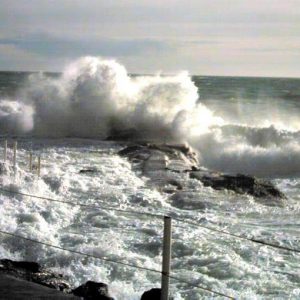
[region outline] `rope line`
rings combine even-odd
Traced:
[[[39,196],[24,193],[15,191],[8,190],[0,188],[0,191],[7,193],[20,195],[28,197],[36,198],[37,199],[44,200],[72,205],[77,205],[81,207],[89,208],[96,209],[94,208],[100,209],[114,211],[119,212],[136,215],[142,215],[149,216],[155,218],[164,218],[164,215],[157,214],[145,212],[139,212],[131,210],[128,210],[118,209],[111,206],[107,206],[93,205],[83,204],[78,202],[74,202],[61,200]]]
[[[94,255],[85,253],[79,251],[68,249],[66,249],[62,247],[43,242],[33,239],[18,235],[8,232],[1,230],[0,229],[0,233],[4,234],[18,238],[38,244],[40,244],[57,249],[84,256],[92,258],[100,259],[101,260],[112,263],[119,264],[130,267],[138,269],[144,270],[161,274],[161,271],[149,268],[137,266],[132,264],[127,263],[106,258],[99,256]]]
[[[140,212],[129,210],[116,209],[116,208],[108,206],[92,205],[83,204],[76,202],[66,201],[60,200],[39,196],[24,193],[15,191],[7,190],[0,187],[0,191],[7,193],[20,195],[48,201],[56,202],[71,205],[76,205],[87,208],[109,210],[128,214],[149,216],[155,218],[159,218],[163,219],[164,215],[150,213],[144,212]],[[296,253],[300,253],[300,250],[293,248],[285,246],[278,245],[253,238],[249,238],[223,230],[199,224],[189,221],[184,220],[174,217],[172,217],[175,221],[186,224],[206,229],[213,232],[217,232],[226,235],[263,245],[279,249],[289,251]]]
[[[171,275],[167,276],[171,279],[173,279],[183,283],[185,283],[192,287],[199,288],[208,292],[219,295],[220,296],[222,296],[226,298],[235,300],[236,298],[233,297],[222,293],[221,292],[217,292],[208,288],[203,287],[197,284],[192,283],[181,279],[177,277]]]
[[[137,269],[144,270],[160,274],[164,273],[158,270],[145,267],[141,267],[136,265],[110,259],[99,256],[94,255],[85,253],[78,251],[73,250],[64,248],[56,245],[54,245],[36,240],[22,236],[9,232],[1,230],[0,229],[0,233],[28,241],[34,243],[39,244],[61,250],[80,255],[87,257],[93,258],[112,263],[118,264]],[[181,279],[174,276],[167,275],[163,274],[166,276],[170,278],[189,285],[189,286],[196,287],[208,292],[225,297],[229,299],[236,299],[232,297],[213,290],[202,286],[191,283]]]
[[[200,224],[192,223],[194,222],[186,221],[181,219],[175,218],[173,218],[174,220],[178,222],[187,224],[198,227],[206,229],[210,231],[216,232],[227,235],[237,238],[249,241],[260,244],[283,250],[292,251],[290,252],[300,253],[300,250],[298,249],[292,248],[285,246],[278,245],[270,243],[260,240],[253,238],[247,238],[247,237],[232,233],[229,232],[224,230],[214,228]]]

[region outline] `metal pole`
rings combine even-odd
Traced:
[[[7,158],[7,140],[4,140],[4,162],[6,162]]]
[[[41,167],[41,157],[39,154],[38,158],[38,162],[37,171],[38,177],[40,177]]]
[[[13,164],[14,172],[16,171],[17,159],[17,141],[14,141],[13,148]]]
[[[164,226],[163,247],[163,254],[162,269],[161,290],[161,300],[169,300],[169,277],[170,273],[171,249],[171,241],[172,237],[171,226],[171,217],[165,216],[164,219]]]
[[[30,152],[29,155],[29,171],[32,172],[32,152]]]

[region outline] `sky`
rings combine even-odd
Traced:
[[[192,74],[205,75],[256,76],[281,77],[300,77],[300,0],[122,0],[0,0],[0,70],[31,71],[61,71],[65,64],[81,56],[89,55],[115,59],[125,66],[130,73],[141,73],[146,74],[159,72],[168,74],[186,70]]]

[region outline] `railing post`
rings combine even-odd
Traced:
[[[14,141],[13,148],[13,164],[14,172],[16,172],[17,158],[17,141]]]
[[[40,177],[41,169],[41,157],[39,154],[38,159],[37,171],[38,177]]]
[[[4,155],[3,153],[4,156],[3,158],[4,160],[5,163],[7,159],[7,140],[4,140]]]
[[[171,221],[171,217],[165,216],[164,219],[164,226],[163,247],[163,255],[162,268],[161,289],[161,300],[169,300],[169,282],[171,255],[171,244],[172,236]]]
[[[30,152],[29,155],[29,171],[32,172],[32,152]]]

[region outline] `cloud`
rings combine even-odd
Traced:
[[[299,31],[300,21],[299,0],[254,0],[250,1],[222,0],[215,1],[207,0],[171,0],[167,1],[151,0],[128,0],[118,1],[96,0],[54,0],[50,1],[30,0],[1,0],[0,19],[0,45],[12,47],[23,53],[23,57],[31,57],[22,64],[28,68],[53,69],[54,65],[59,66],[61,62],[83,55],[98,55],[114,57],[126,64],[127,68],[136,72],[150,72],[156,69],[168,72],[181,69],[187,69],[192,73],[209,74],[252,75],[261,74],[281,76],[300,76],[300,61],[296,51],[300,42]],[[8,52],[4,54],[11,63],[17,67],[16,58]],[[9,64],[2,59],[0,69]],[[282,67],[274,69],[274,63]]]
[[[140,55],[141,53],[165,51],[169,50],[170,46],[167,42],[151,39],[122,39],[124,40],[102,38],[94,40],[84,39],[72,39],[56,37],[45,34],[33,34],[20,38],[4,38],[0,39],[0,45],[11,45],[17,48],[25,51],[43,56],[54,57],[66,57],[70,58],[85,55],[119,56],[125,56]]]

